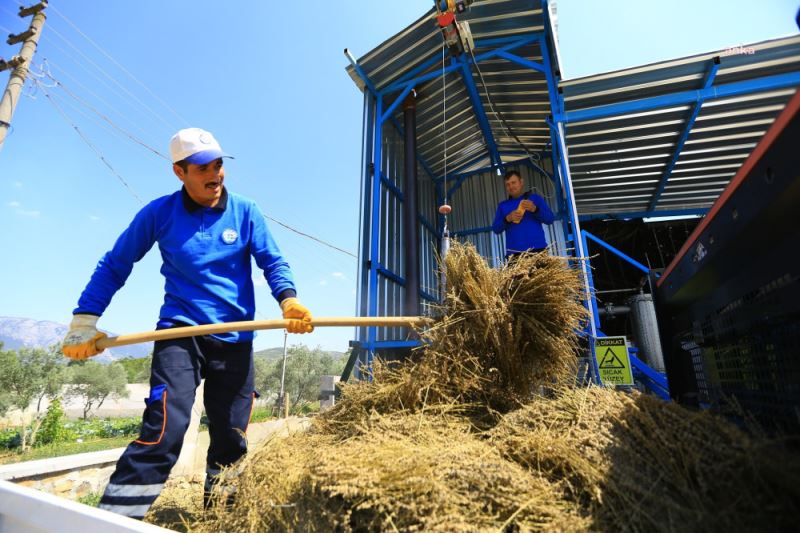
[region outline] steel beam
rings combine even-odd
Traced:
[[[452,63],[440,71],[438,70],[413,78],[401,78],[381,90],[386,94],[403,89],[407,84],[412,83],[417,86],[442,76],[443,71],[445,75],[461,69],[460,64]],[[539,40],[542,35],[537,33],[520,38],[515,38],[499,48],[493,49],[475,56],[475,61],[479,62],[499,56],[501,53],[510,51],[525,45],[530,44]],[[478,48],[485,46],[488,41],[479,41],[475,43],[475,47]]]
[[[655,210],[662,194],[664,191],[689,136],[705,100],[698,100],[694,107],[690,116],[682,132],[676,145],[674,153],[663,174],[658,184],[648,207],[649,212]],[[712,86],[720,65],[720,61],[719,57],[715,57],[704,82],[703,89],[707,89]]]
[[[488,153],[493,166],[502,166],[502,161],[500,158],[497,145],[482,102],[473,78],[469,62],[464,54],[455,60],[461,65],[460,74],[467,90],[468,96],[486,144]]]
[[[600,214],[586,214],[579,217],[581,221],[586,221],[608,219],[624,220],[625,219],[635,219],[653,217],[679,217],[704,216],[708,210],[707,208],[683,209],[654,211],[627,212]]]
[[[545,67],[541,64],[535,62],[521,57],[504,50],[498,52],[498,56],[512,62],[516,63],[520,65],[531,69],[543,74],[545,73]]]
[[[792,72],[751,80],[730,83],[697,90],[686,91],[654,97],[562,113],[554,117],[558,123],[571,123],[652,110],[661,108],[694,103],[701,101],[737,96],[758,92],[790,87],[794,88],[800,85],[800,72]]]
[[[584,239],[584,244],[586,238],[590,239],[616,255],[636,268],[649,275],[650,271],[648,267],[635,260],[623,252],[589,232],[582,229],[581,234]],[[584,245],[585,250],[588,252],[588,247]]]

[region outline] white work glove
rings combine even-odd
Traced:
[[[75,314],[71,322],[69,330],[63,341],[62,347],[62,351],[66,357],[76,360],[83,360],[101,353],[104,350],[98,350],[96,346],[97,340],[107,337],[106,334],[97,330],[96,326],[99,316],[84,314]]]

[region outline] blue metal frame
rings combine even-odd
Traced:
[[[495,41],[498,44],[507,43],[498,48],[479,54],[475,56],[475,61],[479,62],[496,57],[500,54],[537,41],[541,35],[537,33],[522,37],[493,40],[480,40],[475,42],[475,48],[487,47],[492,45]],[[414,78],[398,80],[384,88],[382,92],[388,94],[404,89],[407,84],[412,83],[416,86],[441,76],[443,72],[438,70]],[[458,62],[446,66],[443,70],[445,75],[456,71],[461,68],[461,64]],[[472,62],[471,58],[467,58],[467,62]]]
[[[565,193],[565,213],[564,222],[568,220],[573,232],[576,255],[579,259],[587,257],[585,252],[584,243],[580,236],[580,225],[571,182],[565,136],[563,124],[547,119],[547,123],[550,128],[553,151],[558,153],[559,170]],[[589,344],[589,351],[593,380],[597,385],[602,385],[596,359],[594,355],[594,346],[598,331],[595,323],[596,317],[593,290],[589,268],[585,261],[581,259],[580,266],[585,284],[585,304],[590,315],[587,325],[587,337]],[[557,80],[551,64],[548,40],[550,24],[547,0],[542,0],[542,8],[545,21],[545,33],[538,36],[545,70],[551,109],[556,117],[562,114],[562,102],[558,98]],[[569,234],[564,223],[565,241],[569,242]]]
[[[664,375],[656,371],[635,356],[637,349],[629,347],[628,351],[634,377],[647,386],[650,390],[663,399],[670,400],[668,381]],[[587,231],[581,229],[581,239],[584,249],[588,251],[588,245],[587,238],[607,249],[646,274],[650,274],[650,269],[594,235]],[[589,280],[592,297],[592,303],[597,331],[599,336],[605,336],[600,329],[600,323],[595,289],[591,272],[589,268]],[[593,362],[596,366],[596,358],[592,357]]]
[[[616,220],[656,217],[677,217],[704,216],[708,210],[707,208],[692,208],[690,209],[664,210],[654,211],[646,211],[600,214],[594,214],[580,215],[580,221],[586,221],[608,219],[618,219]]]
[[[800,72],[792,72],[757,79],[730,83],[697,90],[687,91],[615,104],[568,112],[563,112],[555,117],[557,122],[569,123],[632,113],[685,104],[696,103],[700,101],[716,99],[790,87],[800,86]]]
[[[422,342],[418,340],[389,340],[385,341],[379,341],[363,343],[355,341],[351,343],[354,347],[365,349],[371,352],[377,349],[384,348],[413,348],[422,345]]]
[[[587,268],[587,275],[591,298],[591,304],[593,312],[592,314],[596,330],[600,330],[601,325],[600,322],[595,289],[591,268]],[[588,251],[588,244],[586,240],[586,236],[589,235],[588,232],[581,230],[581,239],[584,250]],[[588,257],[584,260],[591,261]]]
[[[376,118],[374,139],[373,162],[374,167],[373,180],[371,223],[371,242],[369,263],[370,267],[369,284],[369,295],[368,316],[377,316],[378,302],[377,298],[378,276],[379,238],[378,233],[380,229],[380,203],[382,147],[382,123],[378,117],[382,117],[383,97],[378,93],[376,97]],[[371,327],[367,329],[368,344],[374,344],[377,339],[377,327]],[[374,355],[374,350],[370,348],[367,352],[367,364],[370,369],[373,363]]]
[[[581,235],[585,242],[585,238],[587,238],[602,246],[633,266],[646,274],[650,274],[650,269],[611,245],[587,231],[585,230],[581,230]],[[585,247],[588,253],[588,247]]]
[[[406,283],[405,278],[388,269],[378,262],[377,273],[380,275],[396,283],[401,286],[405,287]],[[438,298],[424,290],[420,288],[420,295],[426,300],[432,302],[439,302]]]
[[[478,234],[486,232],[490,232],[493,230],[492,226],[487,226],[465,230],[453,232],[452,235],[454,237],[461,237]]]
[[[436,181],[436,177],[431,167],[425,160],[417,150],[416,155],[417,161],[423,168],[432,180]],[[389,119],[397,131],[401,138],[404,138],[404,129],[393,116]]]
[[[667,401],[671,400],[668,382],[666,376],[654,370],[638,358],[634,353],[639,350],[629,349],[629,359],[631,363],[634,377],[645,384],[650,390],[662,399]]]
[[[486,144],[492,166],[502,167],[502,161],[498,152],[498,148],[481,99],[473,78],[469,62],[463,53],[457,60],[461,65],[460,73],[468,94],[474,112]]]
[[[502,58],[534,70],[540,73],[545,74],[545,69],[544,65],[535,62],[521,57],[511,53],[511,52],[505,50],[501,50],[497,55]]]
[[[682,133],[676,145],[675,151],[660,180],[648,207],[648,211],[654,211],[667,184],[674,168],[679,158],[696,120],[702,107],[704,100],[700,99],[695,105]],[[718,56],[712,64],[707,75],[702,89],[707,89],[712,86],[720,65]]]

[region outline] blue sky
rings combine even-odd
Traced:
[[[231,190],[254,198],[268,215],[345,250],[357,253],[362,96],[344,70],[348,62],[341,51],[348,46],[357,58],[416,19],[432,5],[431,0],[304,2],[259,2],[224,4],[207,0],[100,2],[53,0],[34,65],[47,61],[50,73],[86,104],[81,104],[61,88],[45,89],[70,119],[65,120],[41,90],[29,89],[21,100],[0,158],[0,251],[0,315],[66,322],[99,257],[110,247],[144,201],[175,191],[179,186],[168,162],[119,133],[90,110],[86,103],[148,145],[166,154],[169,137],[180,127],[198,126],[212,131],[235,160],[226,162],[226,184]],[[739,45],[798,32],[794,20],[797,1],[675,0],[669,2],[564,0],[558,4],[561,63],[568,78]],[[294,270],[301,298],[317,316],[354,315],[357,260],[270,223],[271,229]],[[102,328],[123,334],[153,329],[164,293],[158,252],[154,249],[140,262],[99,323]],[[16,0],[0,0],[0,57],[12,57],[20,47],[5,45],[6,33],[23,31],[29,22],[18,18]],[[322,328],[310,335],[289,340],[344,351],[353,330]],[[279,310],[265,286],[257,287],[258,319],[279,318]],[[256,349],[282,345],[282,332],[260,332]],[[115,175],[73,129],[75,124],[120,176]],[[0,84],[5,85],[8,73],[0,73]]]

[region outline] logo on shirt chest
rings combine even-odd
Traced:
[[[229,244],[233,244],[238,238],[238,233],[233,229],[227,229],[222,232],[221,237],[224,243]]]

